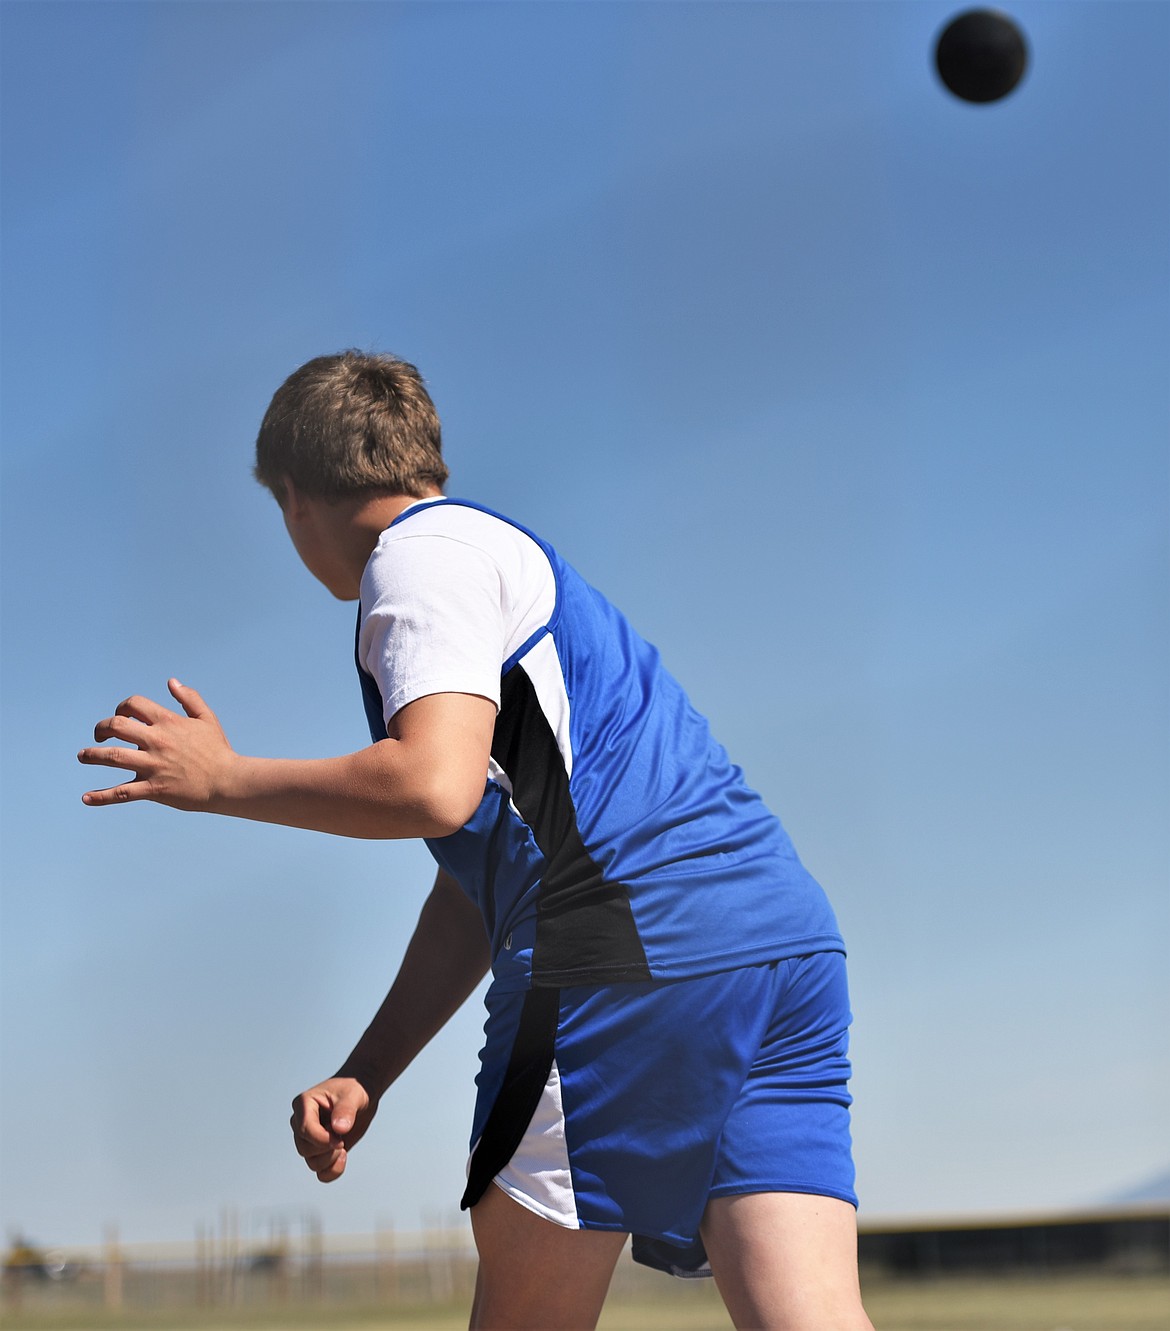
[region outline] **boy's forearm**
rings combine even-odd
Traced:
[[[375,1102],[456,1012],[486,973],[491,959],[489,943],[479,911],[450,876],[441,870],[425,905],[393,985],[374,1018],[336,1075],[356,1078]]]
[[[477,695],[439,694],[422,697],[394,714],[389,737],[355,753],[336,758],[300,760],[234,757],[211,808],[238,816],[361,838],[443,837],[457,831],[469,819],[483,797],[496,714],[494,703]]]
[[[321,759],[271,759],[235,755],[225,767],[224,778],[206,806],[210,812],[357,838],[382,839],[447,836],[463,825],[482,794],[482,786],[471,792],[455,789],[441,766],[414,759],[400,742],[390,739],[341,757]]]

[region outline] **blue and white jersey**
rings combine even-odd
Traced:
[[[451,836],[426,842],[438,863],[456,879],[481,910],[491,939],[494,982],[504,990],[688,977],[817,951],[844,950],[831,907],[819,885],[802,865],[780,823],[750,788],[650,644],[543,540],[505,518],[463,501],[442,499],[414,504],[384,532],[362,578],[356,655],[372,737],[385,739],[389,717],[415,698],[438,692],[478,693],[497,702],[498,712],[483,799],[467,825]]]

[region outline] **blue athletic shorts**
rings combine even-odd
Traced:
[[[741,1193],[796,1192],[831,1196],[856,1205],[849,1125],[848,996],[843,954],[824,952],[691,979],[490,994],[464,1207],[473,1206],[493,1182],[525,1207],[562,1226],[633,1233],[635,1259],[681,1276],[708,1273],[698,1227],[709,1198]]]

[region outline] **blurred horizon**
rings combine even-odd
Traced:
[[[277,1233],[304,1243],[346,1244],[349,1240],[370,1238],[384,1231],[395,1234],[398,1248],[404,1239],[466,1232],[470,1242],[470,1218],[456,1208],[421,1211],[414,1225],[384,1218],[361,1229],[331,1231],[325,1223],[330,1212],[328,1206],[252,1206],[226,1204],[217,1214],[193,1217],[186,1237],[144,1238],[125,1232],[115,1216],[108,1217],[91,1238],[65,1241],[11,1227],[5,1236],[9,1253],[25,1244],[40,1252],[63,1251],[73,1254],[111,1248],[141,1257],[156,1249],[175,1254],[200,1243],[229,1240],[245,1248],[262,1246]],[[1053,1209],[1030,1207],[964,1212],[872,1214],[861,1211],[858,1220],[860,1233],[878,1233],[908,1229],[990,1228],[1033,1223],[1074,1223],[1079,1221],[1162,1214],[1170,1204],[1170,1173],[1169,1169],[1100,1200]]]

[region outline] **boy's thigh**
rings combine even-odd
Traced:
[[[873,1331],[862,1307],[857,1268],[856,1212],[852,1205],[836,1198],[796,1193],[757,1193],[714,1198],[709,1204],[700,1230],[720,1293],[736,1326],[764,1331],[805,1331],[809,1328],[833,1327],[835,1331]]]
[[[544,1219],[512,1200],[498,1187],[491,1185],[470,1212],[480,1262],[471,1328],[528,1328],[532,1331],[569,1331],[596,1325],[612,1276],[627,1234],[566,1228]]]

